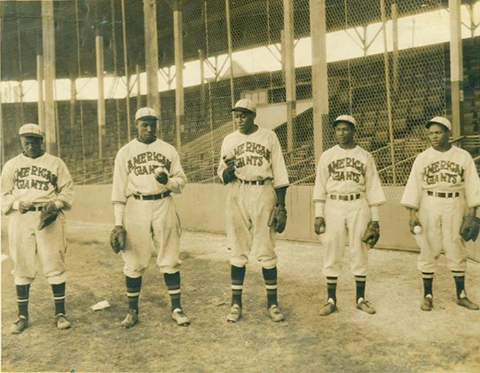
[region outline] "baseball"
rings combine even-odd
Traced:
[[[414,226],[413,230],[414,234],[420,234],[422,231],[422,227],[418,225]]]
[[[160,166],[156,168],[155,169],[154,173],[156,177],[160,175],[161,173],[166,172],[166,169],[162,166]]]

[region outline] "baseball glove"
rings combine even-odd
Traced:
[[[56,220],[58,215],[58,211],[57,207],[53,201],[51,201],[44,204],[40,216],[40,221],[39,223],[38,230],[41,230],[50,225]]]
[[[272,210],[269,217],[267,225],[270,227],[274,227],[276,232],[281,234],[284,230],[286,225],[287,219],[287,213],[284,205],[276,205]]]
[[[118,252],[124,250],[125,246],[126,238],[126,232],[125,227],[117,225],[119,226],[115,226],[111,233],[110,238],[110,244],[115,254],[118,254]]]
[[[370,221],[362,238],[362,241],[367,244],[370,248],[373,248],[376,243],[378,242],[380,235],[380,230],[379,223],[376,221]]]
[[[475,241],[478,237],[480,229],[480,218],[473,216],[469,215],[463,217],[463,221],[460,230],[460,234],[465,242],[469,241],[470,240]]]
[[[168,174],[166,173],[166,169],[163,167],[161,166],[155,169],[155,177],[157,181],[158,182],[164,185],[168,182],[169,178]]]

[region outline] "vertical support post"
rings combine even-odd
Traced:
[[[142,107],[141,100],[141,87],[140,76],[141,70],[140,72],[140,67],[137,63],[136,67],[137,85],[137,110],[141,108]]]
[[[4,132],[3,113],[3,109],[2,111],[3,105],[2,106],[3,96],[2,98],[3,93],[1,87],[1,73],[0,75],[0,136],[1,158],[1,162],[2,170],[5,163],[5,147]],[[2,70],[1,71],[2,52],[2,41],[3,19],[3,4],[0,4],[0,73]]]
[[[393,133],[392,112],[391,95],[390,80],[390,76],[389,59],[387,46],[386,23],[385,0],[380,0],[383,39],[384,51],[383,55],[384,57],[384,65],[385,75],[386,89],[387,111],[388,120],[389,134],[390,153],[392,165],[393,183],[396,186],[396,168],[395,159],[394,138]]]
[[[160,107],[160,101],[158,83],[158,72],[159,68],[158,57],[157,18],[156,3],[155,0],[144,0],[143,4],[144,16],[145,48],[146,76],[147,74],[147,105],[155,110],[161,118]],[[160,125],[157,128],[157,135],[160,134]]]
[[[128,57],[127,40],[126,23],[125,0],[121,0],[122,20],[122,29],[124,60],[124,66],[126,81],[126,88],[127,92],[126,97],[127,124],[127,136],[129,142],[131,139],[131,125],[130,102],[130,76],[128,66]]]
[[[317,163],[323,151],[323,121],[329,111],[328,98],[328,85],[327,64],[326,41],[326,17],[325,0],[310,0],[310,16],[312,52],[312,89],[313,113],[314,149],[315,162]]]
[[[54,89],[56,71],[55,58],[55,40],[54,17],[54,10],[52,0],[46,0],[41,2],[42,10],[42,24],[44,67],[45,95],[45,135],[46,151],[53,155],[58,155],[59,151],[58,146],[56,128],[55,102],[54,101]]]
[[[175,56],[176,78],[176,89],[175,93],[176,105],[176,148],[179,153],[181,149],[181,139],[182,121],[184,113],[184,99],[183,76],[183,25],[182,4],[182,0],[174,1],[173,19],[174,21],[174,40]]]
[[[285,71],[286,93],[287,119],[287,152],[289,153],[293,151],[294,141],[294,137],[293,124],[296,117],[296,87],[295,74],[294,51],[294,34],[293,11],[293,3],[289,0],[284,0],[284,18],[285,52],[284,56],[285,60]]]
[[[398,27],[398,17],[397,4],[393,3],[391,6],[392,28],[393,50],[393,92],[397,92],[398,86],[398,72],[399,50]]]
[[[199,67],[200,77],[200,107],[202,119],[206,116],[206,109],[205,105],[206,99],[205,75],[204,66],[204,55],[203,51],[200,49],[198,50],[200,69]]]
[[[454,138],[460,136],[463,132],[462,128],[463,114],[462,108],[463,98],[463,65],[462,46],[461,23],[461,0],[449,0],[450,28],[450,68],[451,74],[450,78],[451,82],[451,100],[452,122],[452,134]]]
[[[45,122],[44,99],[44,91],[43,82],[44,80],[43,75],[44,77],[43,55],[38,53],[36,58],[37,64],[37,77],[38,97],[38,101],[37,105],[38,111],[38,124],[45,132]]]
[[[76,101],[76,80],[74,75],[72,74],[70,77],[70,126],[72,130],[75,126],[75,121]]]
[[[230,0],[225,0],[226,18],[227,33],[228,55],[230,67],[229,75],[230,83],[231,109],[235,106],[234,87],[233,54],[233,50],[231,32],[231,28],[230,5]],[[234,114],[232,111],[232,122],[233,130],[235,130]]]
[[[96,39],[96,66],[98,90],[97,108],[98,126],[98,137],[99,155],[99,159],[103,159],[104,152],[105,148],[104,140],[106,132],[105,129],[106,122],[105,115],[105,109],[104,86],[104,55],[103,40],[103,36],[97,34]]]

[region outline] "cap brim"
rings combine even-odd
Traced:
[[[232,111],[231,112],[237,111],[247,113],[254,113],[254,112],[248,109],[244,108],[234,108],[230,110]]]
[[[142,116],[144,117],[140,117],[135,120],[151,121],[157,121],[158,119],[157,117],[153,116]]]
[[[451,131],[450,127],[449,129],[445,124],[439,122],[433,121],[429,121],[425,126],[427,129],[433,124],[441,125],[442,126],[448,130]]]
[[[25,134],[20,134],[21,137],[34,137],[43,138],[43,135],[32,133],[23,133]]]
[[[333,126],[339,125],[337,124],[344,122],[342,123],[347,123],[354,127],[355,129],[356,127],[357,126],[353,123],[347,120],[337,120],[332,123],[332,127]]]

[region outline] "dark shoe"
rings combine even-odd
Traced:
[[[134,326],[138,321],[138,311],[134,309],[130,309],[127,315],[123,321],[121,322],[121,326],[125,328],[130,328]]]
[[[186,314],[179,308],[176,308],[172,313],[172,319],[176,321],[178,326],[186,326],[190,324],[190,320]]]
[[[237,322],[241,317],[242,313],[242,308],[237,304],[233,304],[228,315],[227,316],[227,321],[233,323]]]
[[[476,304],[470,301],[467,297],[463,297],[456,300],[457,304],[470,310],[479,310],[479,306]]]
[[[14,323],[11,328],[11,334],[19,334],[23,332],[23,330],[27,328],[29,323],[28,324],[28,319],[27,317],[23,315],[19,315],[15,322]]]
[[[71,324],[66,317],[66,315],[62,314],[58,314],[55,316],[55,320],[57,328],[61,330],[65,330],[70,328],[71,326]]]
[[[362,298],[359,298],[359,299],[356,304],[356,308],[360,310],[369,314],[375,314],[376,312],[374,308],[369,302]]]
[[[423,300],[420,308],[424,311],[431,311],[433,308],[433,299],[431,296],[427,295]]]
[[[325,305],[323,307],[320,312],[320,316],[327,316],[337,311],[338,310],[336,305],[333,299],[329,299]]]
[[[273,304],[268,310],[269,315],[271,319],[275,322],[280,322],[285,320],[285,318],[281,311],[280,310],[277,305]]]

